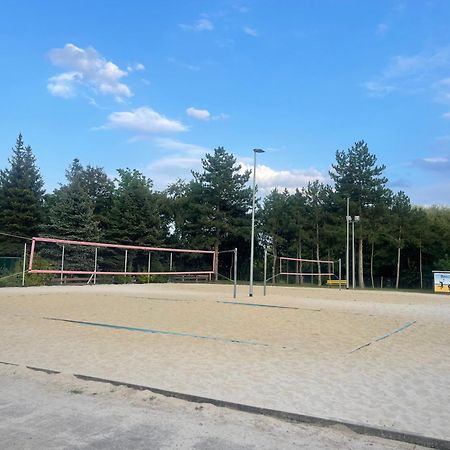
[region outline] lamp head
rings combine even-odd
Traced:
[[[253,152],[256,153],[264,153],[265,151],[265,150],[257,148],[253,149]]]
[[[360,216],[355,216],[354,218],[355,222],[359,222],[360,220]]]

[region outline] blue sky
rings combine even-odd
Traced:
[[[0,167],[5,167],[18,133],[22,131],[26,143],[32,146],[49,191],[64,181],[64,171],[76,156],[83,163],[103,167],[113,177],[117,168],[137,168],[150,177],[159,190],[180,177],[190,179],[190,170],[199,170],[202,155],[220,145],[232,152],[245,167],[252,162],[252,148],[259,147],[268,150],[258,158],[257,180],[263,194],[274,187],[296,188],[314,179],[329,181],[328,173],[337,149],[346,149],[363,138],[384,165],[393,190],[403,189],[416,204],[450,204],[450,2],[446,0],[412,1],[313,0],[121,1],[72,2],[3,0],[0,9]]]

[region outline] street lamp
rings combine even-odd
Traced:
[[[352,224],[352,289],[355,289],[355,222],[359,222],[360,220],[360,216],[353,216],[355,217],[347,216],[349,217]]]
[[[351,217],[350,216],[350,210],[349,203],[350,199],[351,198],[347,197],[347,205],[346,226],[346,289],[349,289],[349,225]]]
[[[252,212],[251,235],[251,243],[250,266],[250,272],[249,293],[249,297],[253,297],[253,277],[254,255],[254,238],[255,216],[255,207],[256,185],[256,153],[264,153],[265,151],[261,149],[256,148],[253,149],[254,157],[253,180],[253,187],[252,208]]]

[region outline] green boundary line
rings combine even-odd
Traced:
[[[230,304],[245,306],[264,307],[270,308],[291,309],[297,310],[300,308],[296,307],[282,306],[266,304],[246,303],[242,302],[224,301],[222,301],[218,300],[217,303]]]
[[[234,343],[251,345],[262,346],[268,347],[268,344],[251,341],[240,340],[236,339],[230,339],[218,337],[198,335],[186,333],[142,328],[100,323],[73,320],[67,319],[44,317],[45,320],[59,321],[83,325],[100,327],[109,328],[113,329],[148,333],[153,334],[158,334],[197,338],[198,339],[213,340],[217,341]]]
[[[414,321],[408,322],[401,327],[391,332],[386,334],[358,347],[349,352],[351,353],[356,352],[356,351],[369,346],[374,343],[385,339],[392,335],[400,332],[403,331],[411,326],[416,323],[415,319]]]

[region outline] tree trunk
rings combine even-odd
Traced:
[[[330,281],[331,277],[331,273],[334,273],[334,270],[332,270],[332,264],[334,269],[334,263],[329,262],[328,265],[328,274],[329,272],[328,278]],[[331,256],[329,248],[328,251],[328,261],[331,261]]]
[[[360,288],[364,288],[365,286],[364,281],[363,260],[363,239],[361,238],[359,239],[358,258],[359,258],[358,263],[358,273],[359,283],[358,283]]]
[[[372,289],[374,289],[375,285],[374,287],[373,267],[374,251],[374,242],[372,242],[371,247],[371,251],[370,268],[370,272]]]
[[[218,267],[219,263],[218,259],[219,257],[219,241],[215,241],[214,246],[214,267],[213,269],[214,273],[215,281],[218,281]]]
[[[420,288],[423,289],[423,279],[422,262],[422,244],[420,240],[419,245],[419,263],[420,281]]]
[[[400,271],[400,265],[401,251],[401,247],[399,246],[398,245],[397,263],[397,267],[396,284],[396,289],[400,288],[399,287]]]

